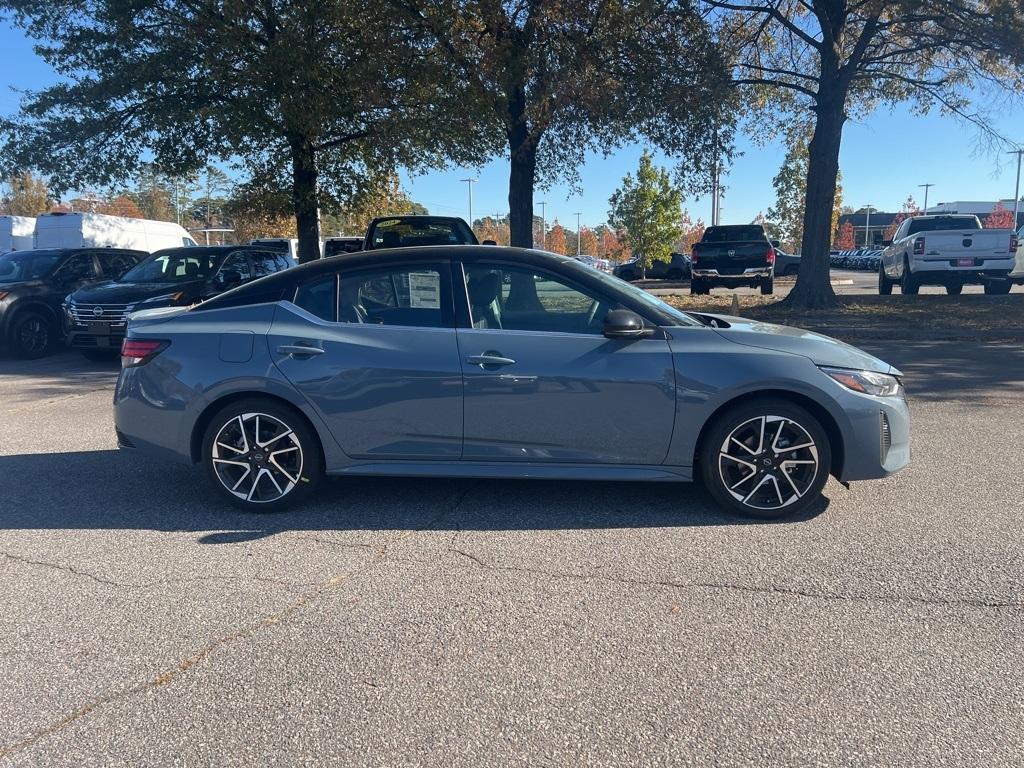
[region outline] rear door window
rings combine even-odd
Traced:
[[[332,275],[304,284],[297,289],[294,303],[309,313],[326,321],[332,322],[336,321],[336,311],[338,304],[336,298],[336,276]]]
[[[437,328],[453,326],[451,297],[447,279],[448,266],[439,264],[407,264],[396,266],[341,274],[340,282],[338,318],[339,322],[396,326]]]
[[[229,272],[237,272],[242,283],[253,279],[253,273],[246,252],[242,251],[238,251],[233,253],[226,258],[218,272],[223,275]]]
[[[97,255],[104,277],[114,279],[118,278],[138,263],[140,259],[138,256],[128,253],[106,252],[99,252]]]

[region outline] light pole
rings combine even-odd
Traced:
[[[546,248],[546,201],[542,201],[538,204],[542,207],[542,248]]]
[[[1024,155],[1024,149],[1017,148],[1009,153],[1017,155],[1017,164],[1016,179],[1014,199],[1014,221],[1013,228],[1017,230],[1018,220],[1018,216],[1020,205],[1020,189],[1021,165],[1022,155]]]
[[[576,212],[575,215],[577,219],[577,256],[581,256],[580,226],[580,222],[581,212]]]
[[[473,227],[473,184],[477,182],[477,179],[473,178],[467,178],[460,181],[468,184],[469,215],[469,222],[471,231]]]
[[[935,185],[932,183],[926,183],[924,184],[919,184],[918,187],[920,188],[924,188],[924,206],[923,211],[926,216],[928,213],[928,199],[929,189]]]
[[[865,248],[869,247],[870,227],[870,222],[871,206],[865,206],[866,214],[865,237],[864,244]]]

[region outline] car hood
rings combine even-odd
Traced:
[[[141,301],[159,296],[180,292],[184,292],[187,298],[191,298],[200,292],[204,280],[176,283],[157,283],[109,282],[81,288],[72,295],[72,300],[79,303],[118,304],[136,304]]]
[[[849,344],[824,335],[798,328],[754,321],[744,318],[722,315],[706,315],[729,325],[729,327],[715,329],[718,334],[733,343],[804,356],[818,365],[902,375],[900,371],[889,364]]]

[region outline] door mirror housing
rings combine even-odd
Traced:
[[[240,284],[242,281],[242,275],[236,270],[226,270],[219,273],[217,279],[218,286],[225,287],[234,286]]]
[[[642,318],[630,310],[618,309],[609,311],[605,319],[603,327],[603,335],[609,339],[640,338],[652,336],[655,330],[646,326]]]
[[[779,240],[777,239],[773,239],[769,241],[773,248],[779,248],[781,244]]]

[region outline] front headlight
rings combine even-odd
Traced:
[[[896,376],[869,371],[824,367],[819,368],[827,375],[849,389],[860,393],[878,396],[896,396],[902,394],[902,386],[900,381]]]
[[[185,292],[176,292],[169,294],[158,296],[139,302],[137,306],[149,305],[158,303],[175,304],[181,299]]]

